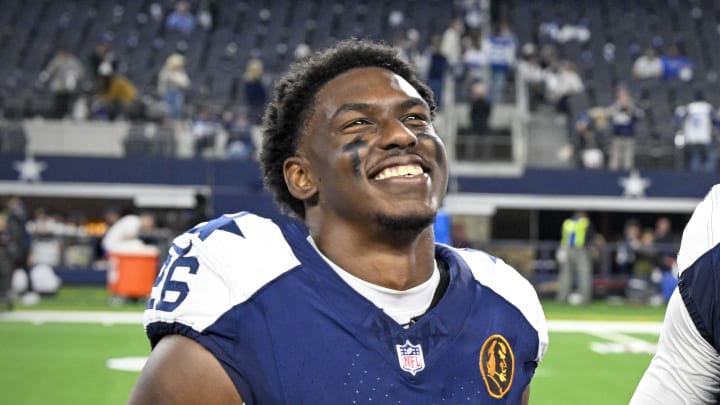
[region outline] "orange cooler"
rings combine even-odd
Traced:
[[[158,260],[158,256],[157,252],[139,252],[135,253],[123,252],[110,252],[109,257],[108,279],[107,277],[109,291],[112,295],[133,298],[139,298],[149,296],[157,275]]]

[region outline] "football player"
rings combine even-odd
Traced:
[[[226,215],[199,225],[175,239],[152,293],[145,315],[145,325],[153,350],[130,398],[130,404],[238,403],[259,404],[441,403],[523,403],[528,401],[530,380],[548,345],[545,318],[534,288],[523,276],[501,260],[479,251],[459,250],[435,242],[432,224],[446,192],[448,174],[446,150],[432,123],[435,107],[432,93],[392,47],[365,41],[348,39],[295,65],[278,83],[264,119],[264,137],[261,161],[266,183],[279,205],[304,223],[278,224],[247,212]]]

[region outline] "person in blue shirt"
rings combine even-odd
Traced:
[[[691,60],[686,56],[682,55],[678,46],[676,45],[670,45],[665,54],[660,57],[662,68],[662,76],[664,80],[677,80],[688,81],[692,79],[693,75],[693,68]]]
[[[527,404],[531,379],[548,345],[545,318],[534,288],[523,276],[500,259],[479,251],[456,249],[436,241],[433,224],[449,184],[446,150],[432,123],[436,105],[431,92],[394,48],[361,40],[347,40],[298,63],[279,81],[265,115],[261,163],[267,188],[273,192],[278,205],[303,223],[277,223],[242,210],[199,224],[174,240],[151,295],[143,320],[153,350],[130,397],[129,404],[267,404],[432,403],[449,402]]]
[[[190,9],[190,4],[186,1],[178,1],[175,6],[175,10],[168,15],[166,22],[166,27],[171,30],[175,30],[185,34],[191,34],[194,30],[196,24],[196,20]]]
[[[636,122],[645,115],[642,110],[636,105],[627,88],[622,86],[617,89],[614,103],[607,108],[607,114],[612,125],[612,138],[610,146],[609,159],[608,166],[610,170],[631,170],[635,168],[636,130]]]

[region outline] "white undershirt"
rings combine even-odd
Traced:
[[[383,311],[400,325],[410,324],[411,318],[424,314],[429,307],[440,281],[440,275],[438,266],[436,261],[434,270],[428,280],[419,285],[404,291],[393,290],[370,283],[351,274],[334,263],[319,250],[312,238],[308,237],[309,242],[336,273],[353,289]]]

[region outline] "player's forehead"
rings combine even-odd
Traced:
[[[315,98],[315,111],[326,116],[331,116],[346,106],[376,105],[389,107],[395,104],[407,103],[408,100],[415,100],[415,103],[429,109],[426,102],[421,96],[416,88],[400,75],[390,70],[379,67],[360,67],[346,71],[330,80],[320,88]]]

